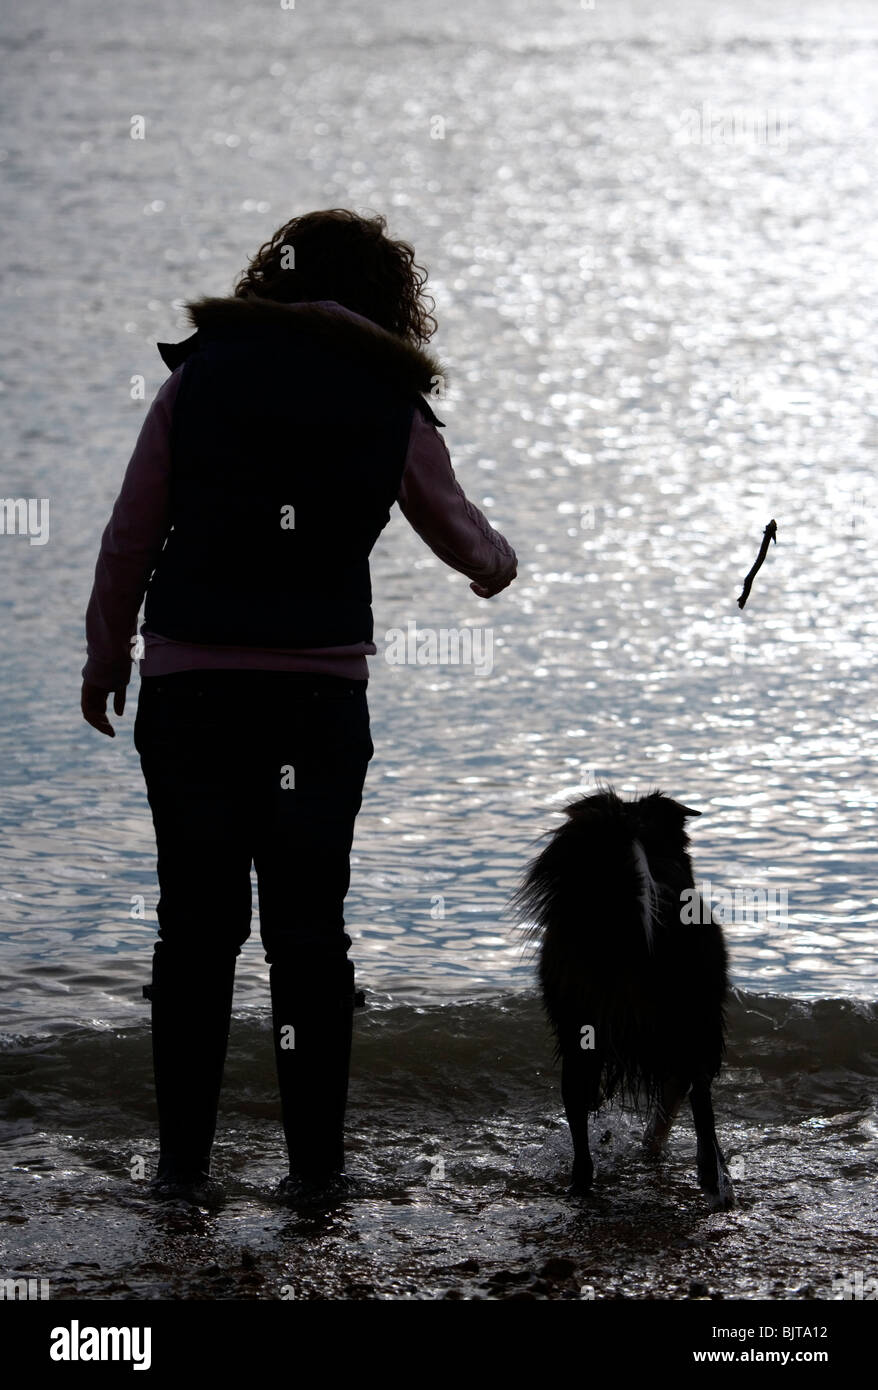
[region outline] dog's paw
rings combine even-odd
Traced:
[[[565,1195],[571,1199],[582,1199],[592,1197],[592,1183],[587,1184],[580,1182],[573,1182],[565,1189]]]
[[[593,1166],[589,1164],[574,1167],[570,1186],[567,1190],[569,1196],[586,1195],[591,1191],[593,1184]]]
[[[735,1206],[735,1196],[733,1184],[727,1171],[721,1169],[717,1175],[716,1185],[705,1189],[709,1207],[711,1211],[729,1210]]]

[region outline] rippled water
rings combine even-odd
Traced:
[[[8,1134],[0,1246],[7,1270],[40,1272],[56,1298],[281,1298],[291,1288],[296,1298],[582,1298],[688,1297],[793,1299],[838,1297],[836,1279],[859,1270],[871,1277],[878,1225],[873,1181],[878,1144],[876,1006],[743,997],[732,1001],[730,1062],[716,1090],[717,1123],[736,1187],[737,1209],[710,1216],[695,1183],[695,1136],[685,1115],[674,1129],[666,1159],[659,1167],[640,1156],[638,1119],[609,1108],[591,1128],[597,1183],[590,1199],[571,1200],[565,1193],[572,1159],[538,1002],[515,993],[486,1001],[413,1007],[379,995],[357,1022],[347,1141],[349,1164],[360,1182],[356,1197],[327,1212],[291,1213],[271,1198],[280,1163],[269,1023],[250,1010],[235,1018],[213,1169],[222,1176],[228,1203],[218,1215],[156,1206],[138,1173],[138,1160],[152,1159],[151,1057],[145,1029],[84,1029],[7,1056],[2,1108]]]
[[[50,544],[0,537],[2,730],[0,1025],[19,1038],[146,1026],[141,993],[156,923],[153,833],[131,734],[136,678],[114,743],[88,729],[77,710],[84,616],[99,540],[146,407],[128,398],[131,376],[144,374],[149,400],[166,374],[153,344],[186,335],[179,300],[227,291],[254,249],[295,211],[336,204],[382,210],[430,268],[451,390],[440,411],[460,482],[518,550],[519,580],[489,604],[432,556],[396,514],[372,561],[378,641],[369,694],[376,749],[358,827],[347,915],[364,984],[417,1007],[529,989],[532,976],[504,907],[527,857],[566,799],[605,778],[632,794],[657,785],[704,812],[693,833],[697,875],[717,888],[785,895],[781,909],[727,925],[735,986],[755,994],[875,998],[876,518],[875,68],[878,16],[872,4],[686,5],[544,3],[297,6],[154,4],[132,15],[86,1],[4,12],[3,186],[2,494],[51,498]],[[431,628],[491,625],[493,671],[386,664],[381,633],[413,622]],[[267,985],[255,930],[239,969],[239,1009],[265,1007]],[[742,613],[735,602],[770,517],[779,534]],[[128,138],[132,116],[146,117],[146,140]],[[146,897],[147,921],[130,917],[136,894]]]

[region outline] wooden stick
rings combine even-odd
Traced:
[[[737,601],[739,608],[743,609],[751,590],[753,579],[765,560],[771,541],[776,544],[777,530],[777,523],[773,518],[764,530],[762,541],[756,561],[744,580],[743,590]]]

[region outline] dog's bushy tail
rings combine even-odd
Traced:
[[[653,1002],[657,939],[663,912],[667,912],[667,890],[653,878],[645,851],[624,816],[606,804],[579,814],[576,806],[530,865],[512,901],[531,943],[538,945],[539,977],[545,1007],[557,1039],[558,1053],[579,1047],[583,1024],[595,1028],[600,1089],[607,1099],[614,1094],[638,1107],[641,1100],[651,1105],[661,1084],[663,1023],[655,1017]]]

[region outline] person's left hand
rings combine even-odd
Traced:
[[[116,715],[121,716],[124,710],[127,688],[123,686],[114,692],[82,680],[81,707],[84,719],[100,732],[110,737],[115,737],[115,731],[107,716],[106,708],[108,696],[113,693],[113,707]]]

